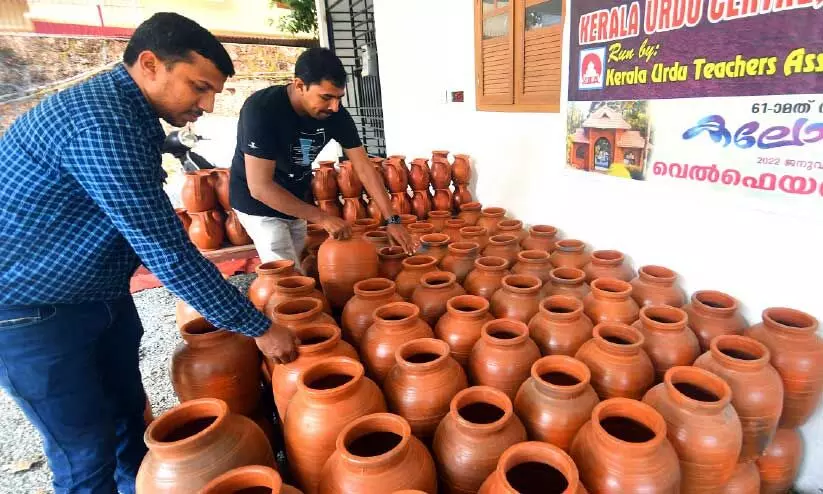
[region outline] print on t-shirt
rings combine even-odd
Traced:
[[[325,132],[325,128],[320,127],[312,131],[299,130],[291,147],[291,151],[290,156],[293,167],[289,177],[299,181],[307,175],[311,173],[311,165],[313,161],[322,149],[326,143]]]

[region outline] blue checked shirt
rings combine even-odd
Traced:
[[[171,291],[189,303],[215,325],[252,336],[262,335],[271,324],[241,293],[223,279],[216,267],[204,258],[187,237],[162,186],[166,176],[161,166],[161,146],[165,136],[157,116],[122,64],[112,70],[50,97],[18,119],[0,139],[0,305],[71,304],[114,299],[128,294],[130,278],[141,261]]]

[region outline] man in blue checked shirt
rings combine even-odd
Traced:
[[[188,240],[162,187],[161,148],[165,136],[158,117],[179,128],[213,109],[215,96],[235,70],[227,52],[209,32],[185,17],[166,13],[155,15],[137,28],[124,54],[124,63],[107,72],[51,97],[18,119],[0,140],[0,248],[0,385],[13,397],[43,437],[57,493],[134,493],[136,472],[145,453],[143,411],[145,401],[138,365],[138,347],[143,330],[129,291],[129,279],[141,261],[174,293],[186,301],[217,326],[254,337],[262,353],[284,363],[296,358],[295,339],[286,329],[275,325],[251,305]]]

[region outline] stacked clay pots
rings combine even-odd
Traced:
[[[252,241],[241,224],[236,213],[230,206],[229,197],[230,170],[226,167],[186,173],[181,193],[183,208],[177,208],[175,211],[190,239],[201,251],[215,250],[223,247],[225,240],[231,245],[239,246],[250,245]]]

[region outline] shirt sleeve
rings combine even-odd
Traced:
[[[267,317],[256,310],[247,298],[222,278],[217,268],[202,256],[190,241],[175,214],[171,202],[163,190],[156,148],[143,138],[139,130],[125,126],[116,128],[95,128],[82,131],[64,148],[62,165],[64,169],[74,177],[100,209],[108,216],[135,251],[147,268],[173,293],[188,303],[215,326],[251,336],[259,336],[266,332],[271,323]]]
[[[276,143],[274,137],[276,130],[272,126],[272,120],[266,109],[253,100],[247,101],[240,113],[239,119],[238,146],[244,154],[267,160],[276,160]]]
[[[337,114],[338,119],[334,128],[334,135],[331,136],[345,149],[351,149],[359,147],[362,145],[355,123],[348,111],[343,107],[341,107]]]

